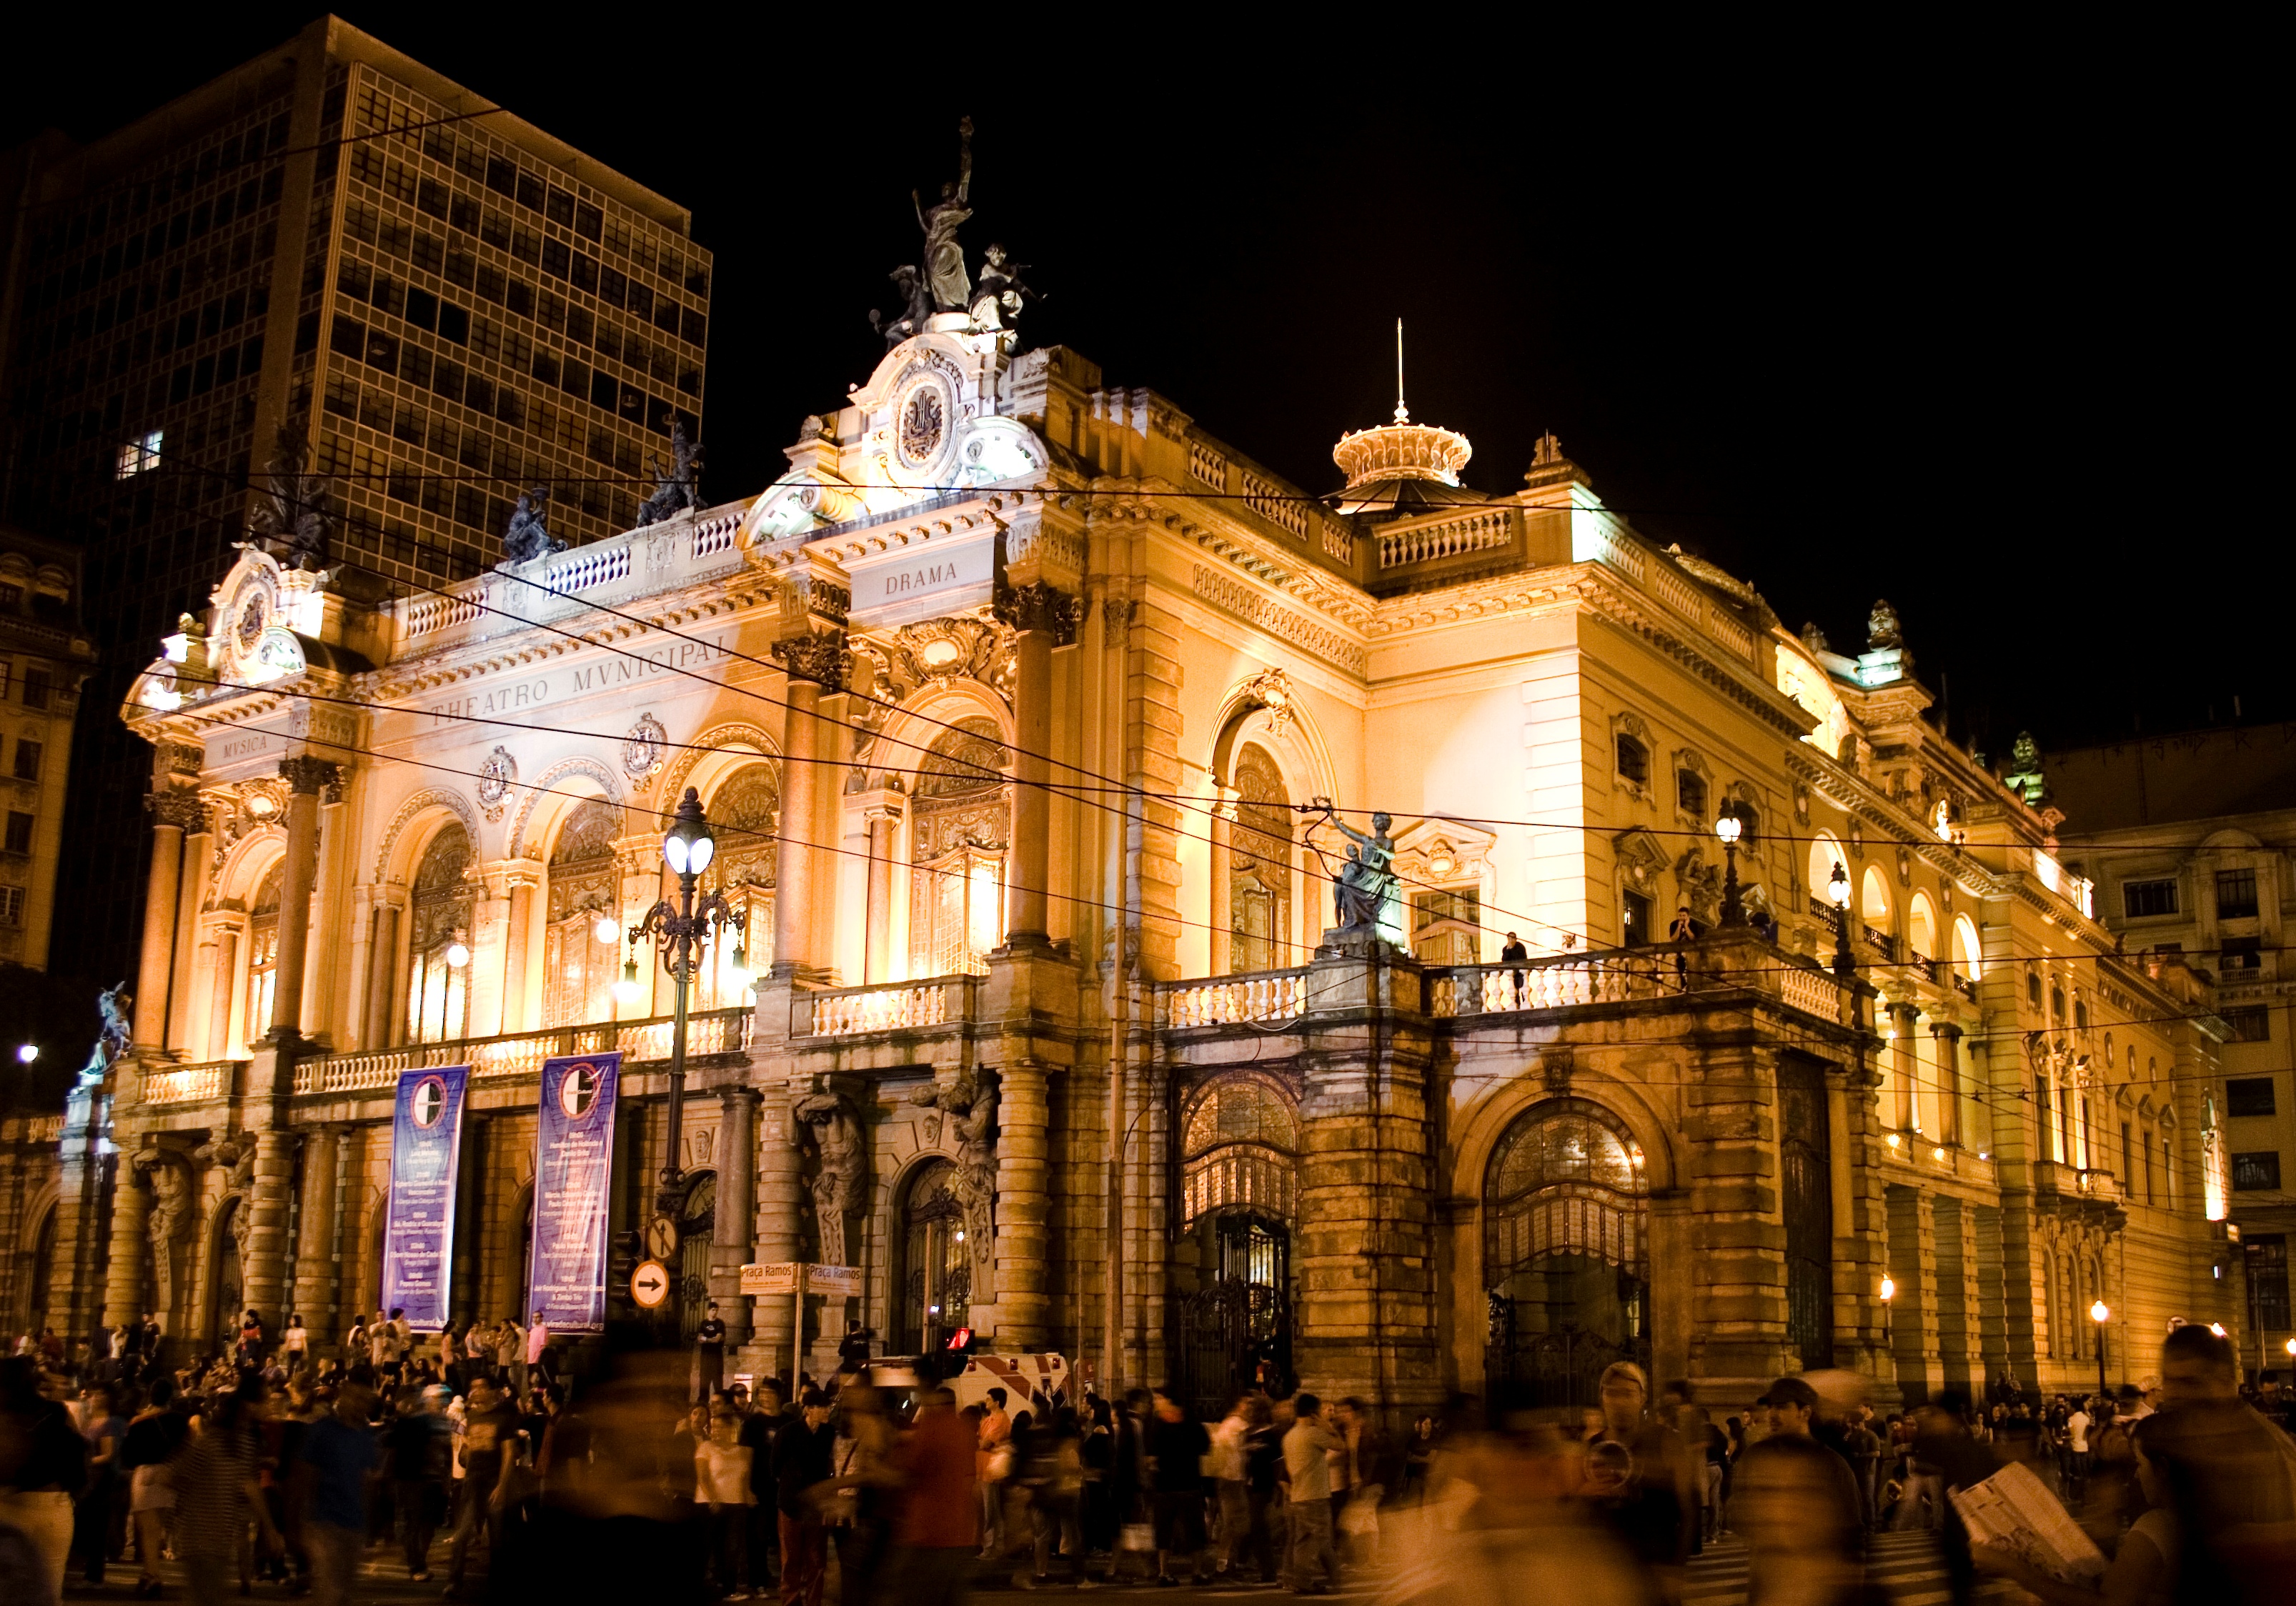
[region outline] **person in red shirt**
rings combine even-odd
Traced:
[[[900,1553],[895,1575],[899,1582],[891,1594],[906,1606],[951,1606],[961,1601],[978,1536],[975,1463],[978,1445],[975,1434],[955,1413],[954,1392],[943,1387],[928,1395],[913,1427],[905,1436],[897,1460],[904,1480],[896,1536]]]

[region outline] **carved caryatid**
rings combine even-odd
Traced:
[[[174,1310],[174,1247],[189,1216],[193,1185],[190,1173],[175,1154],[154,1147],[137,1153],[132,1162],[135,1170],[147,1177],[154,1197],[144,1225],[151,1252],[156,1308],[164,1313]]]
[[[948,1086],[927,1086],[910,1094],[910,1103],[945,1113],[954,1123],[957,1151],[952,1192],[963,1210],[975,1260],[983,1270],[993,1264],[994,1207],[998,1165],[996,1118],[998,1103],[993,1072],[984,1072],[980,1082],[965,1076]]]
[[[847,1228],[849,1217],[863,1209],[867,1199],[868,1158],[866,1130],[850,1102],[838,1093],[817,1093],[800,1102],[793,1110],[798,1119],[814,1130],[820,1168],[812,1184],[823,1263],[848,1266]]]

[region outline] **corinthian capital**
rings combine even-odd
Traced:
[[[1080,600],[1042,581],[1000,589],[994,602],[995,617],[1018,633],[1039,631],[1051,633],[1061,646],[1074,642],[1082,610]]]
[[[174,828],[191,835],[208,831],[208,807],[196,792],[176,788],[168,788],[150,795],[147,800],[155,825]]]
[[[287,783],[291,794],[315,796],[339,787],[340,780],[340,766],[335,763],[304,754],[282,758],[278,772]]]
[[[847,684],[850,657],[842,635],[808,634],[773,643],[772,653],[783,663],[791,679],[815,683],[829,692],[843,692]]]

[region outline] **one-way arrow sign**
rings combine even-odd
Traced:
[[[643,1309],[652,1310],[660,1307],[668,1299],[672,1282],[668,1268],[659,1261],[650,1259],[639,1263],[633,1272],[629,1286],[632,1300]]]

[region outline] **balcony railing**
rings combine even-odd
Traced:
[[[1308,971],[1303,968],[1217,979],[1159,984],[1154,992],[1154,1025],[1172,1028],[1267,1022],[1297,1018],[1306,1011]]]
[[[1887,961],[1894,963],[1897,952],[1896,942],[1891,934],[1868,924],[1860,923],[1863,942]]]
[[[385,1049],[331,1054],[302,1060],[295,1067],[293,1090],[298,1094],[365,1091],[392,1086],[403,1071],[469,1063],[474,1077],[537,1076],[545,1059],[619,1050],[629,1063],[665,1061],[669,1057],[675,1020],[662,1017],[642,1020],[562,1026],[531,1033],[400,1045]],[[755,1012],[749,1007],[689,1015],[686,1051],[690,1058],[741,1052],[748,1047]]]
[[[791,1037],[846,1037],[876,1032],[931,1028],[972,1019],[974,998],[980,978],[968,974],[955,974],[914,981],[800,994],[791,999]]]
[[[1926,979],[1934,984],[1941,980],[1941,968],[1939,961],[1915,952],[1908,955],[1908,964]]]
[[[1972,978],[1956,971],[1952,978],[1952,987],[1972,1003],[1977,1002],[1979,996],[1977,984]]]
[[[142,1086],[143,1102],[149,1106],[206,1102],[224,1096],[231,1088],[238,1062],[229,1061],[175,1067],[145,1075]]]

